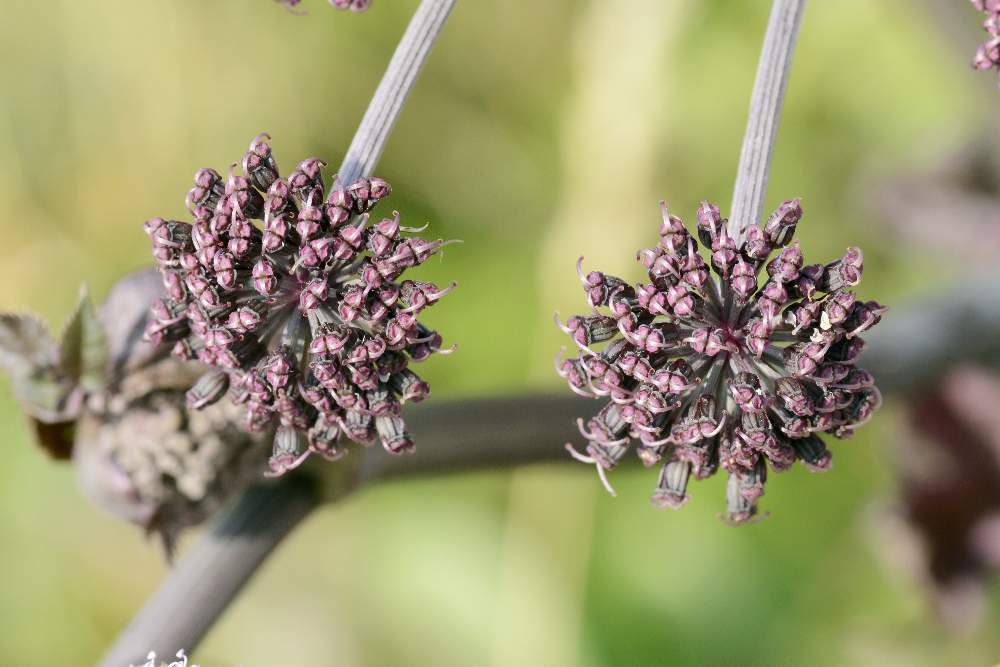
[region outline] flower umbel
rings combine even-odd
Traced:
[[[991,36],[983,43],[978,48],[972,63],[975,69],[984,70],[994,68],[1000,68],[1000,0],[971,0],[974,7],[979,11],[984,13],[986,17],[983,23],[983,27]]]
[[[575,459],[595,465],[604,485],[613,494],[605,474],[623,458],[634,440],[639,459],[647,466],[663,463],[653,505],[678,508],[686,502],[688,478],[705,479],[721,467],[729,473],[727,519],[738,524],[754,518],[767,475],[767,462],[776,472],[788,469],[797,458],[811,471],[826,471],[832,458],[819,434],[828,433],[843,439],[868,420],[882,402],[871,375],[855,363],[865,344],[859,336],[878,322],[886,308],[873,301],[861,302],[850,289],[860,283],[863,253],[851,247],[841,259],[827,264],[804,265],[799,245],[791,240],[802,213],[798,199],[784,202],[761,227],[752,226],[745,242],[737,247],[718,208],[704,201],[698,209],[697,239],[663,205],[659,246],[640,251],[636,257],[648,271],[650,282],[631,286],[622,279],[595,271],[584,273],[581,258],[576,267],[593,312],[558,323],[583,353],[579,358],[557,359],[557,370],[576,394],[611,399],[586,425],[579,419],[580,431],[588,441],[585,455],[566,445]],[[699,253],[699,242],[710,256],[707,262]]]
[[[298,466],[313,452],[333,461],[344,455],[339,436],[368,445],[376,439],[393,455],[410,451],[414,444],[400,416],[401,403],[424,400],[430,388],[409,366],[441,351],[441,336],[418,322],[419,313],[451,291],[426,282],[399,279],[405,270],[423,263],[448,242],[412,235],[420,230],[401,226],[398,212],[374,224],[369,218],[377,203],[390,194],[389,184],[378,178],[363,178],[343,185],[335,175],[326,193],[321,172],[326,163],[316,158],[306,159],[284,179],[280,178],[265,133],[254,139],[243,159],[243,176],[232,172],[225,180],[214,169],[200,169],[186,201],[194,223],[153,218],[145,223],[169,298],[155,302],[146,335],[152,342],[174,342],[173,355],[213,366],[188,392],[188,404],[196,409],[214,403],[229,391],[234,400],[245,405],[247,428],[257,432],[278,423],[268,474],[277,476]]]

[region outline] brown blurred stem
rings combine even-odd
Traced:
[[[806,0],[774,0],[762,49],[750,104],[748,119],[737,172],[729,224],[729,232],[739,245],[751,226],[759,223],[766,193],[776,135],[780,119],[782,104],[787,86],[792,59]]]
[[[142,664],[151,649],[161,656],[173,656],[179,648],[192,650],[221,615],[271,552],[291,530],[310,514],[322,499],[315,480],[305,475],[296,475],[250,489],[226,515],[187,553],[118,638],[99,663],[100,667],[123,667],[130,664]],[[338,173],[343,182],[372,174],[417,77],[457,0],[422,0],[400,41],[354,137]],[[344,488],[344,476],[334,483]]]

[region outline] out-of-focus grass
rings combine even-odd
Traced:
[[[856,439],[836,445],[836,470],[820,477],[798,470],[773,478],[763,503],[773,516],[759,525],[734,531],[714,518],[725,502],[721,479],[697,485],[685,511],[658,513],[645,504],[656,475],[634,468],[614,473],[618,500],[600,494],[589,469],[568,465],[395,484],[371,490],[313,517],[275,556],[197,652],[204,665],[391,664],[539,664],[982,665],[1000,656],[997,603],[982,629],[959,641],[936,628],[914,583],[887,571],[871,549],[872,501],[890,496],[893,482],[888,451],[895,436],[891,406]],[[379,172],[396,187],[392,205],[409,221],[466,241],[420,270],[432,280],[459,280],[461,288],[427,316],[461,351],[425,366],[438,398],[512,392],[560,384],[538,366],[565,341],[545,315],[581,309],[571,262],[579,254],[628,260],[638,239],[654,240],[660,196],[688,220],[703,197],[727,206],[767,3],[689,2],[666,13],[641,0],[617,2],[615,11],[664,20],[661,32],[630,20],[609,20],[605,3],[558,0],[518,8],[508,3],[462,3],[404,112]],[[415,2],[380,0],[367,15],[345,15],[308,0],[309,17],[294,17],[267,0],[153,3],[9,2],[0,30],[0,197],[5,203],[0,308],[35,310],[56,325],[65,315],[82,280],[100,295],[123,273],[150,263],[141,221],[154,215],[179,215],[191,174],[203,164],[225,169],[259,130],[270,131],[283,168],[312,153],[337,163]],[[934,280],[924,257],[901,255],[863,205],[876,176],[934,160],[951,141],[970,136],[985,113],[982,78],[965,69],[963,49],[943,42],[930,19],[905,0],[811,4],[806,17],[777,150],[768,203],[802,195],[807,216],[799,231],[812,262],[836,257],[847,244],[863,243],[867,256],[864,293],[897,305],[918,294]],[[32,450],[8,390],[3,390],[0,419],[5,454],[0,477],[0,665],[90,665],[165,571],[152,544],[80,500],[70,473]],[[633,120],[650,133],[629,160]],[[620,118],[600,107],[602,90],[612,90]],[[606,116],[598,137],[579,129]],[[594,206],[572,206],[580,192],[593,194]],[[640,81],[630,89],[599,77]],[[658,33],[670,43],[649,48]]]

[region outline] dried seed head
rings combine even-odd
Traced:
[[[734,524],[755,518],[757,502],[764,491],[768,463],[776,471],[786,470],[797,458],[811,471],[829,470],[832,456],[818,435],[824,432],[843,439],[868,420],[882,402],[871,375],[855,365],[864,343],[857,336],[878,322],[886,308],[874,302],[860,302],[850,290],[860,282],[864,255],[851,247],[841,259],[825,265],[805,265],[801,249],[791,237],[803,214],[798,198],[782,203],[761,227],[753,227],[740,248],[728,235],[718,208],[705,202],[698,209],[697,241],[663,205],[659,246],[638,252],[637,259],[647,270],[650,283],[629,286],[624,280],[596,271],[585,273],[580,262],[577,270],[593,312],[558,323],[582,352],[579,358],[557,359],[557,371],[576,393],[610,401],[581,431],[589,443],[584,454],[570,448],[576,459],[595,465],[607,486],[606,472],[621,460],[635,439],[640,460],[647,466],[663,462],[653,504],[659,507],[678,507],[686,502],[688,478],[704,479],[723,467],[729,474],[727,519]],[[712,257],[708,263],[698,254],[699,240]]]

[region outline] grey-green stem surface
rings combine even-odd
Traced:
[[[371,176],[381,156],[393,128],[418,75],[455,4],[456,0],[423,0],[414,14],[375,92],[338,172],[342,182],[349,183],[359,177]]]
[[[748,119],[737,172],[729,222],[729,233],[739,246],[749,229],[760,221],[768,184],[775,141],[795,47],[806,0],[774,0],[762,49],[750,104]]]

